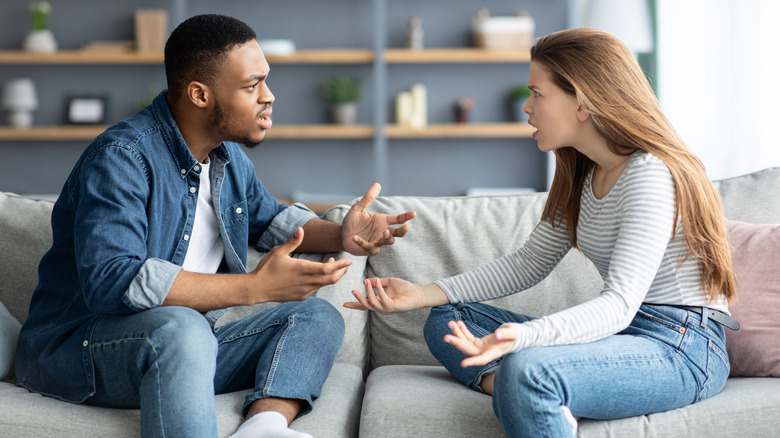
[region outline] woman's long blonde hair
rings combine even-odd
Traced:
[[[703,286],[708,292],[711,302],[723,294],[730,303],[737,297],[725,221],[720,198],[697,157],[689,150],[663,114],[647,79],[630,51],[616,38],[605,32],[593,29],[569,29],[540,38],[531,50],[531,60],[545,67],[555,84],[578,100],[579,105],[587,110],[596,129],[607,141],[610,150],[617,154],[628,155],[639,149],[646,151],[663,161],[670,171],[674,181],[676,193],[675,217],[682,225],[682,231],[691,254],[700,261]],[[581,196],[586,176],[595,164],[572,147],[555,149],[556,166],[551,189],[541,218],[557,226],[565,219],[573,248],[577,246],[577,227]]]

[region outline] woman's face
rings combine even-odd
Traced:
[[[582,115],[576,98],[566,93],[552,81],[550,75],[545,66],[536,62],[531,62],[528,86],[532,92],[531,96],[523,107],[523,111],[529,115],[529,123],[537,129],[532,135],[537,141],[539,149],[546,152],[564,147],[575,146],[582,123],[580,123]]]

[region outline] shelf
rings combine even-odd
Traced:
[[[283,125],[275,126],[267,132],[267,137],[277,139],[369,139],[373,137],[374,131],[373,127],[368,125],[357,125],[345,126],[344,125]],[[92,140],[106,129],[108,125],[65,125],[63,126],[35,126],[29,129],[18,129],[5,126],[0,128],[0,141],[21,140],[28,141],[32,140],[45,141],[78,140]]]
[[[467,123],[465,124],[443,124],[429,125],[422,129],[415,129],[393,125],[388,125],[385,129],[385,133],[388,138],[399,139],[426,138],[522,138],[531,137],[535,129],[530,125],[523,123],[496,123],[474,124]]]
[[[385,134],[387,138],[396,139],[427,138],[511,138],[530,137],[535,129],[529,125],[520,123],[491,123],[487,124],[440,124],[430,125],[422,129],[414,129],[392,125],[385,126]],[[314,125],[281,125],[271,128],[267,133],[268,139],[371,139],[374,135],[374,127],[369,125]],[[38,126],[28,129],[19,129],[7,127],[0,127],[0,141],[34,141],[92,140],[106,129],[107,125],[75,125],[73,126]]]
[[[33,53],[21,51],[0,51],[0,64],[7,65],[13,64],[20,65],[50,64],[162,64],[164,57],[163,53],[153,52],[146,53],[140,52],[122,52],[73,50],[71,51],[64,50],[49,54],[43,53]]]
[[[52,141],[75,140],[91,140],[104,131],[109,126],[105,125],[75,125],[73,126],[37,126],[27,129],[12,128],[6,126],[0,127],[0,140],[7,141],[16,141],[20,140],[27,141]]]
[[[164,57],[162,53],[124,52],[73,50],[64,50],[49,54],[33,53],[21,51],[7,51],[0,51],[0,64],[9,65],[72,64],[163,64]],[[387,63],[522,63],[530,61],[530,52],[526,50],[490,50],[475,48],[442,48],[417,51],[406,49],[389,49],[384,52],[384,58]],[[356,49],[332,50],[299,50],[290,55],[268,55],[267,59],[270,64],[365,64],[373,62],[374,56],[371,50]]]
[[[530,62],[530,50],[491,50],[476,48],[455,48],[449,49],[444,48],[440,49],[411,50],[409,49],[387,49],[384,53],[384,58],[387,63],[523,63]]]
[[[74,50],[72,51],[60,51],[49,54],[32,53],[21,51],[0,51],[0,64],[10,65],[63,64],[162,64],[164,60],[164,53],[120,52]],[[267,59],[270,64],[356,64],[369,63],[373,61],[373,52],[369,50],[300,50],[288,56],[268,55]]]
[[[272,127],[267,133],[267,138],[272,139],[309,139],[313,140],[320,139],[372,139],[375,131],[372,125],[339,125],[315,124],[313,125],[281,125]]]
[[[335,50],[300,50],[288,55],[266,55],[266,58],[270,65],[277,64],[367,64],[373,62],[374,58],[373,51],[370,50],[352,49]]]

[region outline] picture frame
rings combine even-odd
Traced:
[[[67,97],[66,108],[66,119],[68,124],[101,124],[105,123],[108,103],[108,97],[101,95],[76,95]]]

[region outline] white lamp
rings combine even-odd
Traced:
[[[644,53],[652,51],[654,46],[650,22],[649,4],[647,0],[589,0],[584,15],[585,26],[606,31],[618,38],[634,53]]]
[[[29,128],[32,124],[32,113],[38,106],[37,96],[34,82],[28,78],[20,78],[8,81],[3,87],[2,102],[2,108],[9,112],[8,120],[10,125],[19,128]]]

